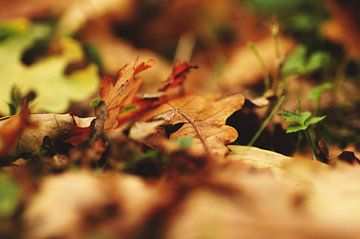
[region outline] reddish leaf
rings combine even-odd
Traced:
[[[73,127],[71,131],[70,132],[69,138],[66,140],[64,141],[73,145],[81,144],[79,143],[86,141],[90,139],[90,125],[86,127],[80,127],[77,123],[74,117],[75,116],[72,116],[73,120]]]
[[[159,91],[165,91],[171,88],[173,88],[182,85],[186,79],[187,73],[189,73],[191,69],[195,69],[199,68],[195,65],[192,65],[186,62],[180,62],[182,63],[177,63],[174,67],[171,74],[170,75],[167,80],[167,82],[164,86],[159,89]]]

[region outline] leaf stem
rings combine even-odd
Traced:
[[[316,147],[312,139],[311,135],[310,128],[307,128],[304,132],[306,138],[310,146],[311,146],[313,158],[315,160],[317,160],[317,155],[316,151],[317,153]]]
[[[252,138],[248,144],[248,146],[252,146],[256,141],[263,131],[267,126],[275,115],[279,110],[279,109],[283,103],[286,98],[286,96],[284,95],[282,95],[277,102],[274,108],[273,109],[264,121],[261,126]]]

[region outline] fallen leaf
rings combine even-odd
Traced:
[[[77,142],[76,138],[70,139],[77,133],[72,131],[77,128],[81,128],[87,132],[87,128],[89,128],[90,124],[95,117],[81,118],[68,114],[32,114],[28,116],[28,121],[37,126],[35,127],[21,128],[21,119],[17,116],[10,117],[0,122],[4,126],[7,124],[12,124],[16,133],[15,135],[13,130],[11,135],[7,136],[12,147],[6,151],[6,156],[12,158],[16,158],[22,154],[26,153],[34,155],[38,153],[42,145],[44,137],[47,136],[52,140],[64,140],[62,141],[70,140],[70,142],[76,143]],[[82,133],[79,138],[84,139]],[[10,130],[11,126],[6,128]]]
[[[165,123],[165,121],[161,120],[157,121],[147,122],[135,122],[133,126],[132,126],[130,130],[129,135],[130,138],[138,141],[146,137],[147,136],[156,132],[156,128],[161,125]]]
[[[11,148],[16,142],[20,136],[26,128],[32,125],[29,120],[29,116],[30,112],[27,108],[23,108],[19,114],[15,116],[7,118],[4,119],[0,121],[0,156],[5,156]]]
[[[104,101],[108,111],[108,118],[105,122],[104,129],[106,130],[113,129],[117,127],[117,119],[120,113],[125,110],[125,106],[130,106],[139,90],[143,81],[143,78],[137,78],[136,75],[141,72],[149,68],[155,63],[152,59],[147,61],[139,64],[140,65],[134,66],[128,64],[123,67],[119,71],[115,80],[109,77],[104,77],[101,82],[100,89],[99,93],[102,100]]]
[[[225,125],[227,119],[231,114],[240,109],[243,105],[245,100],[243,95],[237,94],[224,98],[220,98],[214,95],[192,95],[172,100],[145,115],[143,119],[159,119],[166,120],[168,124],[174,125],[180,123],[184,124],[177,131],[171,134],[170,139],[175,140],[182,137],[187,137],[192,138],[192,144],[189,149],[197,153],[202,154],[204,153],[224,156],[228,150],[225,145],[234,141],[238,135],[236,130],[229,126]]]
[[[8,111],[7,102],[11,101],[10,95],[12,87],[16,86],[23,95],[33,89],[37,96],[30,106],[32,112],[46,111],[56,113],[64,112],[68,107],[71,101],[78,101],[84,99],[96,91],[98,84],[98,71],[96,65],[90,65],[84,69],[73,73],[67,76],[63,73],[70,62],[78,61],[83,59],[83,53],[81,47],[78,42],[70,38],[60,38],[58,42],[62,50],[62,54],[45,57],[29,66],[25,66],[21,61],[21,57],[25,50],[33,44],[35,40],[45,37],[51,31],[48,27],[41,25],[33,25],[26,21],[23,21],[21,30],[15,29],[20,33],[5,40],[0,43],[0,83],[2,87],[0,89],[0,112],[7,115]]]
[[[231,152],[227,155],[227,159],[234,160],[239,160],[242,162],[255,168],[264,169],[269,169],[275,173],[278,173],[284,170],[284,166],[290,163],[293,159],[293,158],[271,151],[248,146],[234,145],[227,145]]]
[[[196,69],[197,67],[196,65],[192,65],[186,62],[179,62],[181,63],[177,63],[173,68],[172,72],[168,78],[166,84],[159,89],[159,91],[165,91],[171,88],[177,87],[178,86],[182,86],[186,78],[187,74],[192,69]]]

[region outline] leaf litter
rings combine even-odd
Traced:
[[[328,101],[327,97],[344,98],[343,85],[354,86],[357,72],[355,36],[357,18],[352,14],[344,21],[344,12],[353,12],[348,7],[334,1],[323,5],[332,17],[330,22],[323,22],[318,34],[309,35],[301,21],[314,19],[319,10],[301,12],[301,6],[312,5],[301,1],[291,6],[280,0],[270,10],[295,11],[292,17],[279,13],[280,26],[273,18],[269,25],[263,23],[267,12],[255,9],[267,4],[252,0],[237,3],[233,2],[214,1],[214,6],[204,2],[175,1],[169,5],[147,1],[142,4],[110,0],[94,4],[90,1],[72,2],[67,6],[51,1],[33,8],[24,3],[24,15],[28,20],[6,21],[0,25],[0,51],[16,50],[18,54],[5,54],[4,60],[12,58],[0,71],[5,77],[1,112],[4,116],[0,122],[0,237],[11,238],[281,238],[357,238],[359,214],[359,157],[357,141],[346,141],[345,147],[328,140],[327,127],[334,123],[327,101],[339,107],[340,101]],[[26,67],[19,59],[29,46],[41,38],[50,42],[49,48],[30,59],[35,61]],[[35,35],[23,36],[23,31],[39,27],[44,16],[51,17],[59,25],[50,32],[41,27]],[[177,49],[176,55],[189,57],[171,63],[169,48],[173,49],[183,34],[195,36]],[[343,121],[338,133],[350,137],[348,130],[356,132],[356,121],[350,113],[348,121]],[[252,146],[238,145],[261,126],[265,126]],[[355,30],[347,36],[335,35],[339,24]],[[89,107],[86,101],[97,88],[100,96]],[[348,56],[327,45],[338,41]],[[33,90],[37,95],[36,100],[27,102],[25,95]],[[356,108],[356,101],[348,99],[346,113]],[[160,49],[138,37],[157,40]],[[249,26],[238,27],[240,19],[249,19]],[[302,40],[302,34],[313,40],[313,46]],[[144,14],[144,9],[158,11],[159,15]],[[244,39],[255,41],[251,49],[247,48]],[[317,36],[334,42],[319,44]],[[197,18],[190,15],[192,7],[198,11]],[[8,5],[10,15],[19,13]],[[153,26],[160,22],[164,25],[162,30]],[[317,159],[320,153],[326,155],[326,160]],[[40,9],[54,9],[46,14]],[[178,52],[192,47],[192,52]],[[37,81],[18,83],[31,78]],[[84,74],[77,79],[73,78],[77,73]],[[287,129],[285,120],[293,123]],[[99,71],[103,79],[97,83]],[[304,135],[310,144],[305,144]]]

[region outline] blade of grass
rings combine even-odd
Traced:
[[[267,126],[275,115],[279,110],[281,106],[284,102],[286,98],[286,96],[284,95],[280,97],[273,109],[264,121],[261,126],[252,138],[248,144],[248,146],[252,146],[256,141],[263,131]]]
[[[262,71],[264,80],[265,92],[267,92],[270,88],[270,78],[269,73],[266,67],[265,63],[263,59],[259,53],[254,43],[253,42],[249,42],[248,45],[248,47],[253,53],[259,62],[262,68],[263,72]]]

